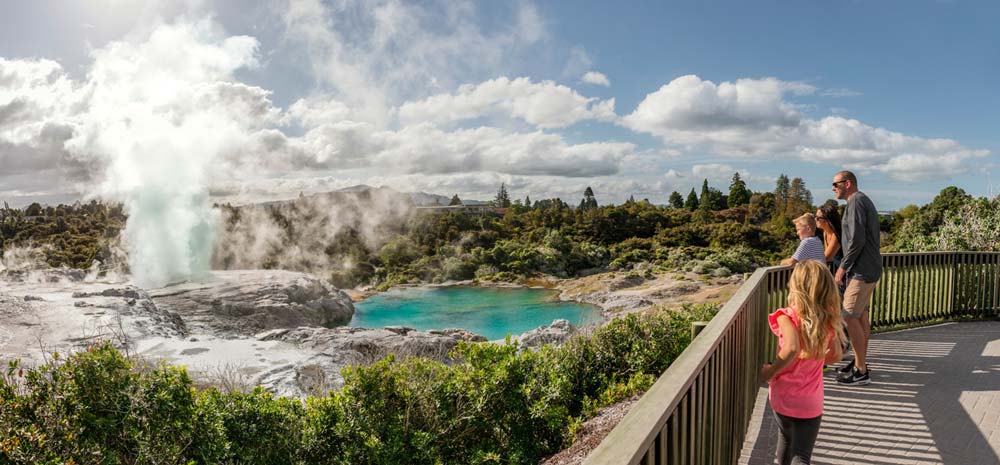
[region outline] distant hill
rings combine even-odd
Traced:
[[[446,205],[450,203],[452,197],[448,195],[444,195],[422,192],[404,193],[409,196],[415,206],[423,206]],[[337,190],[336,192],[360,192],[374,190],[392,190],[391,188],[385,187],[374,187],[366,185],[356,185]],[[478,200],[470,200],[462,199],[464,205],[483,205],[489,202]]]

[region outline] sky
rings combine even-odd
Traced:
[[[631,196],[663,205],[672,191],[700,190],[703,179],[724,192],[737,171],[755,191],[771,191],[779,174],[802,178],[818,203],[831,197],[830,182],[837,171],[850,168],[881,211],[929,202],[945,186],[956,185],[977,196],[996,196],[992,178],[1000,148],[1000,93],[996,86],[1000,68],[1000,1],[692,1],[688,2],[526,1],[482,2],[447,1],[197,0],[138,1],[115,0],[0,0],[0,200],[16,206],[100,198],[156,203],[160,197],[135,197],[137,189],[198,202],[271,200],[363,184],[488,200],[504,182],[512,198],[561,198],[574,205],[590,185],[600,203],[620,203]]]

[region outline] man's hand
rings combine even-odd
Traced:
[[[836,272],[835,279],[835,283],[841,286],[845,285],[845,280],[846,274],[843,268],[838,268]]]

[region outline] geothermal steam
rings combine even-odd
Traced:
[[[209,204],[208,191],[213,164],[221,152],[241,144],[250,130],[262,119],[240,107],[248,99],[262,100],[269,109],[266,92],[233,81],[233,74],[238,68],[255,66],[256,40],[245,36],[223,38],[208,21],[193,24],[161,25],[144,40],[116,42],[92,53],[95,62],[82,89],[87,109],[79,115],[74,136],[65,147],[77,157],[96,159],[107,169],[97,195],[122,201],[130,215],[123,235],[135,284],[145,287],[157,287],[173,282],[196,278],[209,270],[218,214]]]

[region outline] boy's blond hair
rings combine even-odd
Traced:
[[[811,213],[806,213],[793,220],[793,223],[797,225],[799,224],[803,224],[809,227],[813,231],[815,231],[817,227],[816,221],[814,215]]]
[[[824,263],[813,260],[806,260],[795,265],[789,281],[788,305],[796,311],[801,324],[799,328],[801,347],[799,358],[810,359],[823,358],[828,340],[832,331],[837,343],[843,343],[846,339],[842,329],[841,300],[832,275]]]

